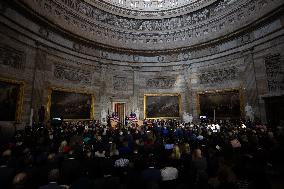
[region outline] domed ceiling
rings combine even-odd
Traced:
[[[175,51],[182,49],[187,49],[206,44],[234,34],[260,19],[283,4],[283,0],[99,0],[21,0],[20,3],[33,10],[50,22],[71,34],[100,46],[118,50],[126,50],[140,52]]]
[[[95,0],[85,0],[85,2],[89,3],[94,6],[103,10],[114,14],[132,18],[141,19],[157,19],[168,18],[188,13],[204,7],[209,5],[213,3],[218,0],[99,0],[101,1]]]
[[[192,4],[197,2],[199,0],[102,0],[102,2],[108,3],[113,5],[132,10],[147,11],[157,11],[173,9]]]

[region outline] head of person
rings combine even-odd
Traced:
[[[48,178],[49,182],[57,182],[59,178],[59,169],[54,169],[50,170],[48,174]]]
[[[183,146],[182,151],[183,154],[190,154],[190,147],[189,143],[185,143]]]
[[[26,173],[25,172],[21,172],[17,174],[16,174],[14,178],[13,179],[13,188],[16,189],[23,189],[27,188],[27,182],[28,178]]]
[[[5,150],[2,154],[2,161],[4,161],[0,163],[6,164],[11,158],[12,152],[10,149],[9,149]]]
[[[192,158],[193,160],[197,160],[202,158],[202,153],[201,149],[195,149],[193,152]]]
[[[66,140],[62,141],[59,148],[59,152],[64,152],[64,149],[68,144]]]
[[[173,150],[171,156],[171,158],[176,159],[180,159],[181,154],[180,149],[178,145],[174,145]]]

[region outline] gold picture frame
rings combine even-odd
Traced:
[[[3,82],[14,85],[18,85],[19,86],[18,91],[16,103],[15,118],[16,119],[10,121],[16,121],[14,122],[19,123],[21,122],[22,114],[23,103],[24,89],[24,85],[25,85],[24,81],[7,78],[4,78],[0,77],[0,82]]]
[[[197,110],[198,116],[201,112],[200,105],[200,95],[205,94],[216,93],[214,94],[218,93],[233,92],[237,92],[239,93],[240,107],[240,118],[243,119],[244,117],[244,92],[242,88],[229,88],[225,89],[209,90],[204,91],[200,91],[196,93],[197,95]]]
[[[75,89],[66,88],[58,87],[49,87],[48,92],[47,112],[47,119],[50,120],[51,113],[52,97],[52,92],[55,91],[63,92],[68,93],[74,93],[78,94],[89,95],[90,97],[90,114],[89,118],[85,119],[87,118],[69,119],[64,119],[64,121],[84,121],[93,120],[94,118],[94,93],[92,93],[87,91]]]
[[[144,119],[180,119],[181,115],[181,109],[182,111],[181,102],[181,95],[178,93],[152,93],[148,94],[144,94]],[[149,117],[148,114],[147,101],[147,97],[164,97],[166,96],[171,97],[175,96],[173,97],[178,97],[178,116],[161,116]]]

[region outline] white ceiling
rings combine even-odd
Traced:
[[[194,3],[201,0],[100,0],[107,3],[124,8],[132,10],[149,11],[169,10],[171,9],[178,8],[185,5]]]

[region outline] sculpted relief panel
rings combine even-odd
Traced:
[[[167,77],[158,77],[160,78],[156,78],[148,79],[146,83],[147,87],[151,88],[168,89],[169,89],[175,86],[176,80],[175,78]]]
[[[281,60],[281,58],[280,54],[276,54],[276,55],[269,56],[265,58],[265,63],[267,79],[268,89],[271,92],[275,92],[284,91],[284,68],[283,64],[284,64],[283,60]]]
[[[120,91],[127,90],[127,78],[125,77],[118,76],[114,76],[113,79],[113,89],[116,90]]]
[[[24,52],[19,51],[13,48],[6,46],[4,46],[0,45],[0,64],[4,65],[17,69],[23,69],[24,67],[25,56]]]
[[[54,66],[54,76],[56,79],[63,80],[72,81],[70,82],[78,83],[91,84],[92,78],[92,76],[91,71],[83,70],[79,68],[74,67],[70,67],[59,63],[55,63]]]
[[[222,83],[226,81],[229,81],[237,79],[238,75],[238,71],[237,67],[233,66],[234,67],[218,69],[214,69],[209,71],[203,72],[199,75],[200,83],[201,84],[209,84]]]

